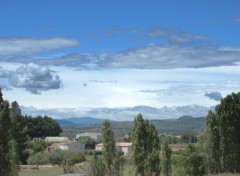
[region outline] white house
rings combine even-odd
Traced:
[[[122,151],[124,154],[125,155],[131,155],[132,151],[132,143],[128,142],[118,142],[114,144],[116,145],[115,146],[118,151]],[[95,147],[95,151],[96,150],[102,151],[103,149],[103,143],[99,143],[101,144],[97,144]]]
[[[46,137],[45,140],[45,142],[50,142],[48,143],[56,142],[54,143],[59,142],[65,142],[69,141],[69,138],[67,137]]]
[[[74,152],[83,152],[85,149],[85,145],[76,141],[68,141],[66,142],[58,143],[54,143],[50,146],[47,148],[49,152],[52,151],[57,150],[57,149],[69,151]]]
[[[77,134],[76,137],[77,141],[79,139],[85,141],[88,139],[92,139],[96,141],[99,141],[101,138],[101,133],[86,132],[85,133]]]

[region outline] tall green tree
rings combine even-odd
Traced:
[[[168,142],[166,139],[163,144],[161,150],[162,148],[161,153],[161,168],[162,172],[164,175],[165,176],[169,176],[171,171],[171,159],[172,151],[168,144]]]
[[[3,100],[1,90],[0,91],[0,175],[5,176],[10,176],[11,172],[12,172],[12,168],[10,151],[9,147],[11,138],[10,133],[11,124],[10,113],[9,105],[8,101],[5,101]]]
[[[141,114],[138,114],[134,121],[134,124],[131,133],[130,137],[132,142],[132,159],[135,166],[135,175],[140,175],[142,176],[149,175],[152,173],[159,173],[160,171],[160,141],[156,130],[154,125],[150,124],[148,120],[144,120]]]
[[[115,160],[116,154],[115,143],[114,134],[112,130],[111,125],[109,120],[105,120],[102,125],[101,130],[103,146],[103,158],[105,162],[107,171],[107,175],[111,176],[111,171],[113,166],[114,158]]]
[[[210,163],[211,168],[210,171],[231,172],[235,172],[240,173],[240,130],[239,132],[240,126],[240,93],[232,93],[221,100],[221,103],[215,108],[215,112],[209,112],[207,120],[207,130],[209,133],[210,140],[209,145],[211,149],[208,154],[210,155],[212,160],[214,164]],[[221,162],[219,164],[217,160]]]
[[[105,170],[104,173],[108,176],[120,176],[122,173],[122,169],[124,169],[120,166],[122,166],[124,161],[122,157],[119,152],[119,151],[116,150],[115,145],[115,141],[114,134],[112,130],[111,124],[109,120],[105,120],[102,125],[101,128],[102,139],[103,145],[103,150],[102,155],[105,166]]]
[[[220,154],[220,140],[219,125],[218,121],[217,116],[214,111],[209,111],[208,116],[207,114],[206,124],[207,128],[206,128],[204,136],[205,138],[205,150],[207,162],[207,171],[210,173],[218,173],[221,171]]]
[[[62,130],[59,124],[53,119],[47,116],[42,117],[42,116],[33,117],[29,116],[25,116],[24,119],[25,124],[27,125],[28,131],[29,132],[27,132],[30,138],[37,138],[51,136],[58,136],[62,131]]]
[[[187,175],[190,176],[202,176],[204,175],[206,170],[205,169],[205,160],[204,156],[201,155],[198,151],[196,147],[191,144],[189,144],[183,154],[183,161],[182,165],[185,170]]]
[[[19,165],[19,162],[25,163],[26,162],[26,158],[24,158],[23,153],[27,146],[26,141],[27,143],[28,138],[27,137],[27,127],[25,123],[24,124],[24,119],[21,113],[21,110],[17,102],[15,101],[11,103],[10,113],[11,123],[11,131],[10,129],[11,135],[11,148],[12,152],[11,152],[13,156],[15,165]]]

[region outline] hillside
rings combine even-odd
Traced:
[[[153,124],[154,124],[158,132],[161,133],[179,134],[183,132],[189,131],[193,131],[198,132],[204,129],[205,127],[205,117],[199,117],[183,116],[176,119],[156,120],[148,120]],[[73,134],[78,133],[89,131],[95,132],[99,132],[103,119],[89,118],[69,118],[65,120],[69,123],[68,124],[74,123],[72,125],[68,126],[61,125],[64,131],[64,132]],[[130,132],[133,125],[133,121],[112,121],[111,123],[114,131],[117,136],[121,136]]]

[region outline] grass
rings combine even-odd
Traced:
[[[19,174],[19,176],[60,176],[58,175],[63,174],[63,169],[59,167],[41,167],[40,165],[39,169],[33,169],[30,167],[28,167],[22,168]]]
[[[58,176],[62,174],[63,174],[63,169],[60,167],[43,167],[39,166],[39,169],[33,169],[32,167],[28,166],[29,167],[25,166],[27,167],[22,168],[19,174],[19,176]],[[86,171],[84,171],[80,169],[81,170],[77,170],[76,173],[82,173],[86,174]]]

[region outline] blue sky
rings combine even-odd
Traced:
[[[1,2],[0,11],[0,82],[5,99],[16,100],[23,106],[32,106],[38,108],[64,108],[89,107],[93,108],[106,107],[112,108],[119,107],[131,107],[139,105],[145,105],[159,108],[166,106],[181,106],[195,104],[209,107],[219,103],[219,97],[224,96],[230,93],[239,91],[240,83],[240,33],[240,1],[234,0],[213,0],[209,1],[203,0],[173,0],[165,1],[159,0],[139,1],[91,0],[86,1],[80,0],[43,0],[39,1],[25,0],[9,0]]]

